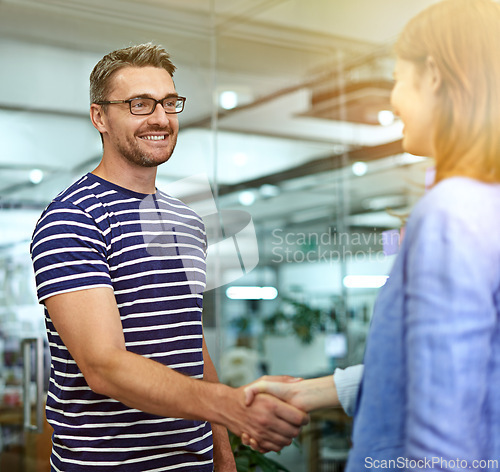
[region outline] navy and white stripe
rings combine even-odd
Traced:
[[[127,350],[152,359],[193,378],[203,378],[202,333],[201,316],[203,291],[205,284],[206,235],[202,220],[183,203],[159,191],[153,195],[144,195],[121,188],[88,173],[56,198],[43,213],[34,232],[31,249],[39,302],[57,294],[97,287],[111,287],[114,291],[120,313]],[[45,309],[47,331],[51,355],[51,374],[46,410],[48,422],[54,427],[52,466],[54,471],[207,471],[213,471],[211,426],[205,422],[154,416],[130,408],[110,398],[94,393],[88,386],[81,372],[60,338]]]

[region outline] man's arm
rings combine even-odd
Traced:
[[[214,465],[216,472],[232,471],[236,471],[236,466],[229,440],[227,430],[223,425],[212,424],[213,445]],[[204,380],[209,382],[218,383],[219,381],[216,370],[206,346],[205,338],[203,338],[204,378]]]
[[[52,321],[61,338],[79,367],[91,389],[98,393],[115,399],[133,408],[161,416],[202,420],[223,425],[239,436],[245,431],[258,440],[261,447],[267,450],[279,450],[290,442],[299,432],[301,425],[307,423],[307,414],[268,395],[261,395],[247,408],[243,388],[235,389],[221,384],[196,380],[175,371],[157,362],[126,350],[118,308],[111,288],[101,287],[55,295],[45,300]]]

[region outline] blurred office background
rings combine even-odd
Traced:
[[[223,382],[238,386],[266,373],[309,377],[331,373],[335,368],[361,363],[374,300],[393,263],[404,218],[424,191],[433,164],[428,159],[404,154],[401,148],[402,125],[392,113],[389,101],[394,60],[390,46],[408,19],[433,0],[71,0],[0,0],[0,469],[8,471],[46,470],[45,458],[50,446],[50,430],[43,424],[41,435],[22,431],[23,402],[28,402],[35,418],[37,391],[32,373],[23,386],[23,366],[37,356],[29,344],[23,356],[23,339],[45,338],[42,309],[36,301],[29,251],[30,236],[39,214],[55,195],[100,162],[101,142],[88,117],[88,77],[95,63],[110,50],[151,40],[166,47],[178,69],[174,77],[179,94],[187,97],[186,110],[179,116],[181,129],[174,157],[158,170],[158,187],[185,200],[207,219],[210,232],[209,287],[204,300],[204,319],[207,342]],[[349,419],[319,413],[298,444],[273,457],[293,472],[341,470],[349,445]]]

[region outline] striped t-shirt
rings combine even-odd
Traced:
[[[113,287],[120,314],[127,350],[152,359],[188,376],[199,379],[203,378],[202,333],[201,315],[203,290],[205,286],[206,233],[200,217],[180,201],[158,191],[153,195],[140,194],[117,186],[89,173],[55,198],[42,215],[36,226],[31,247],[39,301],[43,301],[53,295],[97,287]],[[49,313],[45,310],[47,331],[51,354],[51,371],[46,410],[47,418],[54,429],[51,463],[53,471],[168,471],[175,470],[203,472],[213,470],[211,425],[206,422],[160,417],[132,409],[117,401],[93,392],[53,326]]]

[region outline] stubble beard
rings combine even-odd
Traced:
[[[156,167],[168,161],[172,154],[175,148],[177,140],[177,133],[173,134],[172,130],[168,130],[168,138],[170,141],[170,146],[165,151],[165,155],[160,158],[156,158],[150,153],[141,150],[138,144],[133,139],[127,138],[126,143],[119,142],[117,146],[119,152],[125,159],[131,163],[141,167]]]

